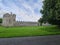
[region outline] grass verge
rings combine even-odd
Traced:
[[[2,27],[0,25],[0,38],[6,38],[10,37],[8,38],[13,37],[20,37],[33,36],[39,36],[52,35],[60,35],[60,28],[59,28],[55,26],[36,26],[32,27],[34,26],[30,27],[8,27],[10,28]]]

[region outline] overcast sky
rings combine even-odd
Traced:
[[[42,1],[44,0],[0,0],[0,16],[1,18],[3,14],[9,12],[10,13],[11,12],[15,14],[16,14],[16,20],[21,21],[34,21],[34,22],[38,20],[41,16],[40,10],[42,7]]]

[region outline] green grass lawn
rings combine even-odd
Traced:
[[[26,36],[24,37],[29,36],[40,36],[51,35],[55,35],[60,34],[60,28],[59,28],[55,26],[42,26],[30,27],[8,27],[10,28],[2,27],[0,25],[0,38],[11,37],[22,37]]]

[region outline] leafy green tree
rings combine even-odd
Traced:
[[[39,22],[41,23],[38,25],[42,26],[43,20],[41,17],[38,21]]]
[[[49,22],[51,24],[56,25],[60,25],[60,0],[44,0],[43,3],[43,9],[41,9],[40,13],[41,11],[42,15],[43,22]]]
[[[0,23],[2,23],[2,18],[0,18]]]

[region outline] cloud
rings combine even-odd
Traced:
[[[10,12],[8,13],[12,12],[16,14],[16,20],[21,21],[39,21],[37,20],[41,17],[40,10],[42,7],[42,0],[3,0],[0,2],[1,12],[0,10],[0,15],[5,14],[3,13]]]

